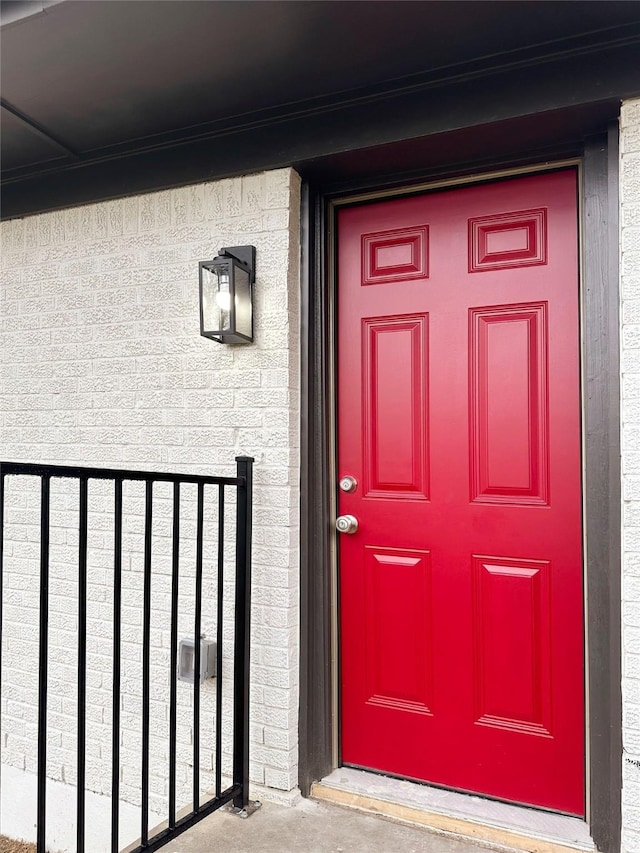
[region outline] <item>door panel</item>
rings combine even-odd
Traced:
[[[551,722],[549,606],[549,563],[541,561],[519,561],[473,555],[474,608],[474,683],[476,688],[474,717],[478,723],[551,735]]]
[[[383,320],[363,320],[363,359],[364,479],[366,496],[424,499],[428,498],[428,398],[427,387],[428,365],[428,316],[387,318]]]
[[[545,503],[548,490],[547,343],[546,303],[535,305],[520,305],[470,311],[471,429],[472,474],[473,478],[472,499],[518,503]]]
[[[565,171],[341,209],[338,221],[338,473],[356,478],[356,491],[339,494],[339,512],[358,518],[358,532],[340,536],[341,738],[343,762],[450,787],[578,814],[584,814],[584,712],[576,173]]]
[[[367,703],[430,714],[432,659],[430,604],[431,595],[430,556],[428,552],[367,548],[365,556],[366,564],[366,592],[365,611],[367,615],[366,640],[369,651],[367,658]],[[398,649],[411,648],[415,651],[410,655],[398,655]]]

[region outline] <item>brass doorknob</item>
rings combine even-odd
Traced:
[[[336,520],[336,528],[338,532],[346,534],[354,534],[358,529],[358,521],[353,515],[344,515],[338,517]]]

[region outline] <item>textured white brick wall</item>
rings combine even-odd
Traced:
[[[211,474],[233,474],[233,456],[242,453],[256,457],[252,655],[251,782],[288,792],[297,785],[298,623],[298,382],[299,178],[291,169],[259,174],[45,214],[1,224],[2,268],[0,283],[0,458],[17,461],[141,468]],[[32,662],[37,649],[38,497],[35,481],[17,486],[12,480],[7,490],[8,524],[1,732],[3,761],[32,772],[35,768],[36,680]],[[77,486],[52,486],[59,508],[52,516],[50,777],[74,783],[76,733],[74,724],[77,599]],[[99,792],[109,789],[112,587],[112,489],[96,482],[90,490],[88,697],[88,787]],[[197,261],[211,257],[223,246],[252,243],[257,247],[255,343],[247,346],[224,347],[199,336]],[[143,494],[139,485],[125,487],[125,553],[123,605],[122,793],[132,803],[139,799],[141,584]],[[161,812],[167,803],[166,758],[170,513],[169,491],[158,485],[154,502],[154,569],[152,641],[152,809]],[[185,496],[180,601],[180,634],[192,636],[193,542],[193,501]],[[189,796],[191,734],[189,689],[180,684],[179,743],[180,791]],[[213,692],[208,684],[202,692],[203,791],[212,778]],[[214,634],[215,586],[205,570],[204,630]],[[225,770],[229,768],[229,733],[223,730]]]
[[[623,853],[637,853],[640,849],[640,99],[623,103],[621,114],[621,175],[620,182],[621,204],[621,232],[622,346],[623,486],[623,693]]]

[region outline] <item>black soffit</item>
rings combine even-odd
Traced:
[[[537,111],[577,107],[591,101],[610,103],[640,89],[640,3],[623,1],[512,2],[384,2],[264,2],[189,0],[6,2],[2,2],[1,59],[3,217],[89,200],[292,163],[302,168],[326,156],[340,157],[349,151],[442,132]]]

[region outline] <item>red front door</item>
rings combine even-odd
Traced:
[[[342,763],[580,815],[584,814],[583,600],[581,554],[581,487],[576,172],[569,170],[346,208],[338,217],[338,475],[356,478],[355,491],[339,491],[339,512],[357,518],[357,532],[339,534],[340,583]]]

